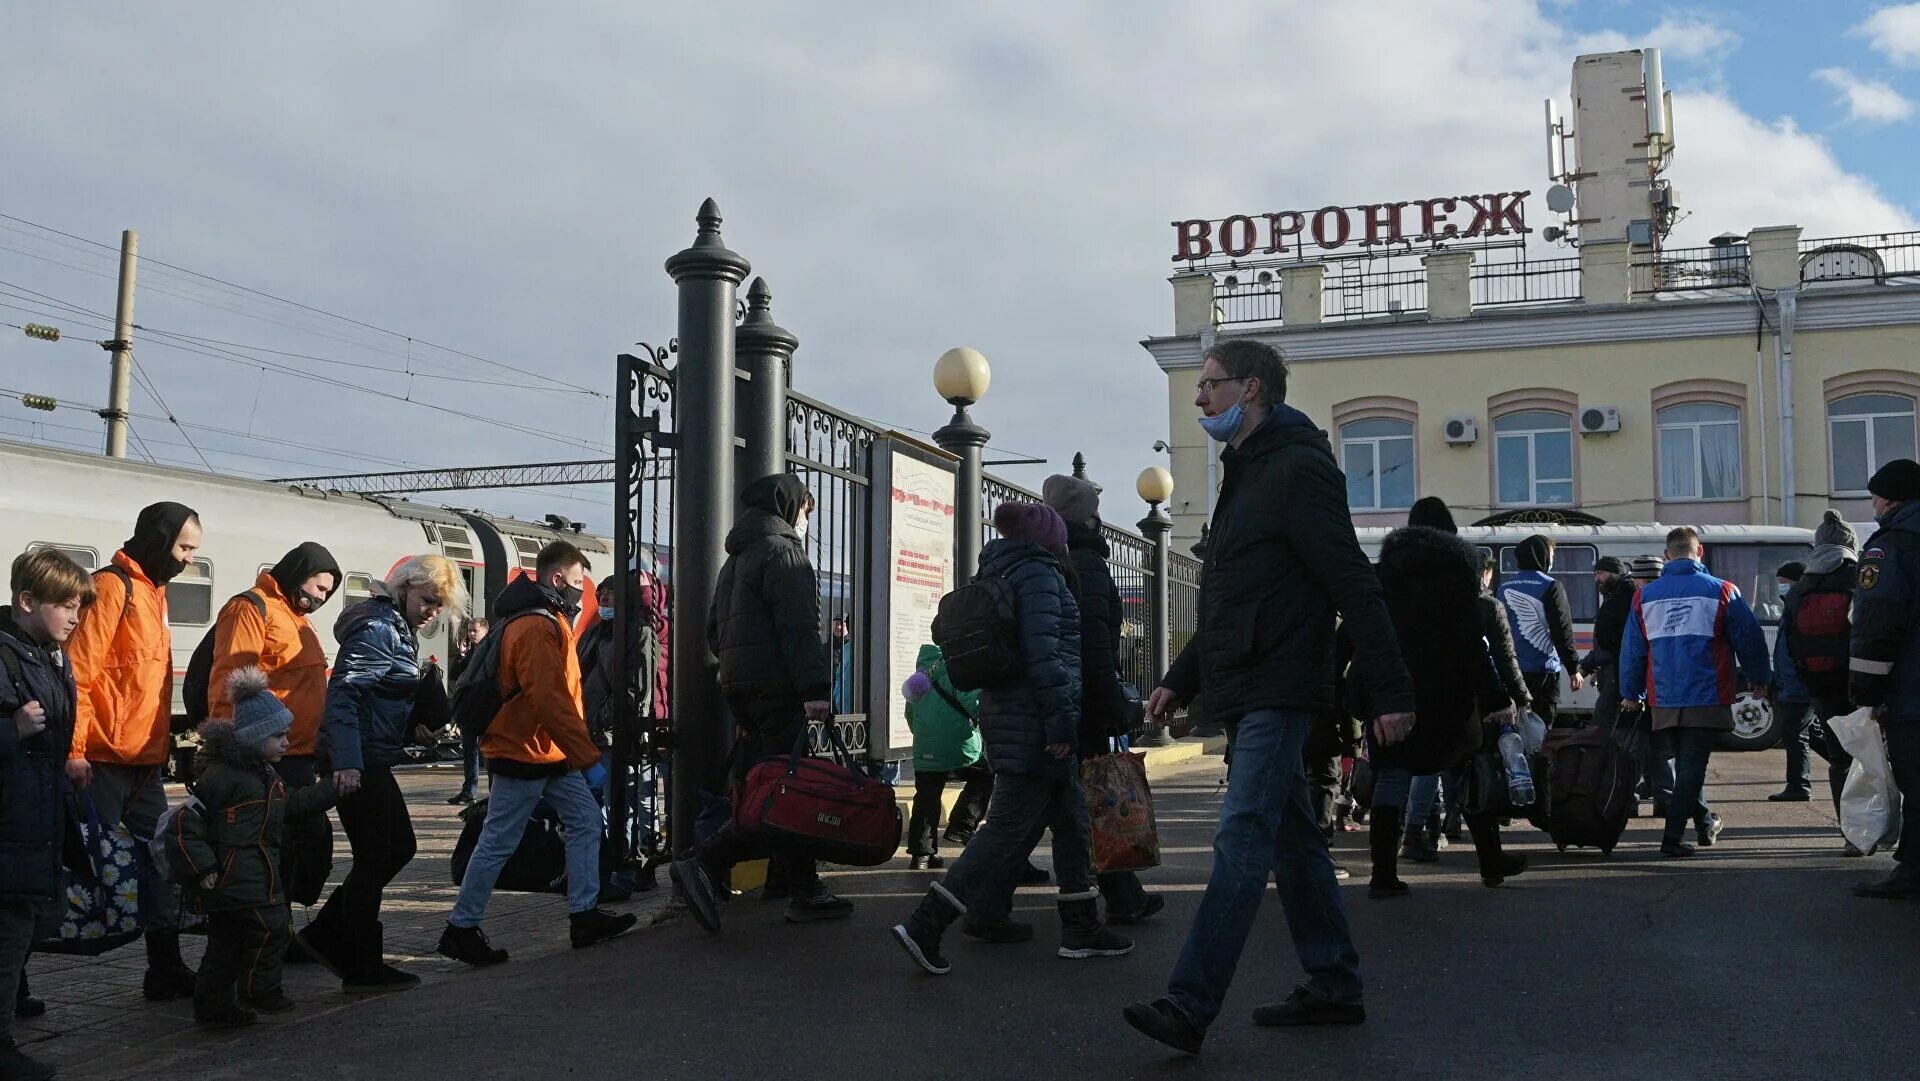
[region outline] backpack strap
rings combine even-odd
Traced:
[[[12,691],[17,695],[24,695],[27,691],[24,675],[19,659],[12,649],[0,647],[0,668],[4,668]],[[28,700],[23,697],[20,704],[24,704]]]
[[[123,622],[131,606],[131,577],[128,571],[116,563],[111,563],[93,573],[95,578],[104,573],[114,575],[121,580],[123,587],[123,605],[115,624]]]
[[[560,626],[560,615],[545,608],[530,608],[509,615],[498,624],[497,629],[502,636],[499,646],[495,651],[494,658],[495,669],[494,678],[497,682],[501,657],[504,651],[504,637],[507,626],[522,617],[537,614],[550,616],[561,636],[560,645],[565,649],[565,631]],[[523,688],[516,686],[509,691],[502,694],[501,699],[502,707],[519,694]],[[490,629],[489,636],[494,632]]]
[[[939,679],[930,678],[931,687],[958,713],[976,727],[978,726],[978,718],[966,708],[958,698],[947,690],[941,683]]]

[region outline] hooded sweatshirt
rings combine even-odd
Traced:
[[[1570,606],[1563,585],[1548,572],[1551,553],[1548,539],[1535,535],[1522,542],[1516,554],[1519,571],[1501,582],[1497,595],[1508,611],[1520,669],[1530,676],[1562,672],[1578,664]]]
[[[328,667],[323,645],[297,599],[300,585],[317,573],[332,573],[336,591],[342,578],[338,565],[326,547],[308,541],[289,552],[278,564],[260,574],[250,592],[259,595],[261,605],[241,595],[229,600],[217,616],[210,688],[225,687],[233,671],[256,665],[268,676],[270,690],[293,715],[289,756],[314,755],[325,707]],[[232,704],[226,695],[209,695],[209,719],[224,720],[232,716]]]
[[[503,589],[495,601],[496,618],[501,620],[498,684],[503,704],[483,735],[480,748],[492,769],[503,775],[529,780],[562,775],[570,769],[585,769],[598,761],[601,753],[588,732],[582,702],[580,670],[571,620],[565,618],[566,600],[531,576],[522,576]],[[523,618],[512,618],[522,613],[535,613]]]
[[[753,482],[742,496],[745,509],[726,541],[728,558],[718,577],[707,626],[708,644],[718,658],[722,693],[741,720],[763,712],[797,711],[805,701],[828,701],[832,676],[821,626],[817,580],[794,526],[807,498],[803,481],[784,473]]]

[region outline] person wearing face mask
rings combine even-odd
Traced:
[[[1883,730],[1893,780],[1908,805],[1920,794],[1920,462],[1901,458],[1885,465],[1868,481],[1878,528],[1861,551],[1852,614],[1848,687],[1855,706],[1871,707]],[[1885,881],[1856,885],[1853,892],[1860,896],[1887,899],[1920,899],[1920,813],[1906,805],[1894,872]]]
[[[616,915],[598,907],[601,882],[600,845],[604,822],[592,790],[604,782],[606,771],[583,714],[580,673],[572,622],[579,614],[589,559],[570,542],[552,541],[539,552],[533,576],[514,579],[496,598],[493,614],[499,633],[498,682],[502,704],[482,735],[481,748],[491,775],[487,816],[438,947],[440,954],[480,968],[507,961],[507,952],[493,947],[480,926],[500,873],[516,849],[539,803],[546,802],[560,818],[565,836],[571,946],[580,949],[613,938],[636,925],[634,914]]]
[[[391,768],[407,760],[403,748],[421,675],[417,634],[448,608],[458,612],[467,606],[458,566],[442,555],[430,554],[403,559],[373,591],[373,596],[344,610],[335,622],[334,633],[340,647],[328,681],[319,750],[331,766],[339,817],[352,851],[352,867],[312,921],[295,935],[303,949],[341,980],[350,994],[399,990],[418,985],[419,979],[384,962],[380,916],[384,887],[412,860],[416,845],[411,818]]]
[[[718,658],[720,688],[735,721],[750,742],[745,755],[735,755],[737,781],[761,757],[789,754],[810,722],[831,722],[831,670],[821,626],[818,583],[802,542],[815,501],[803,481],[789,473],[754,480],[742,493],[744,511],[726,540],[727,559],[718,576],[707,628],[708,644]],[[728,823],[673,864],[673,873],[686,894],[695,920],[710,933],[720,932],[717,877],[738,862],[767,855],[758,840]],[[852,904],[826,890],[814,860],[796,855],[786,859],[789,923],[847,917]]]
[[[124,824],[138,841],[135,858],[147,860],[147,845],[168,805],[161,775],[169,754],[173,698],[173,658],[165,595],[166,584],[186,569],[202,541],[198,513],[182,504],[161,501],[141,510],[132,535],[93,579],[96,602],[86,609],[67,646],[79,692],[67,776],[75,787],[89,790],[105,825]],[[180,956],[178,896],[172,889],[156,889],[150,906],[141,898],[148,964],[143,981],[143,996],[152,1001],[186,998],[193,994],[195,974]]]

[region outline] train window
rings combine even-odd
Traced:
[[[1557,545],[1549,573],[1561,583],[1568,597],[1571,618],[1576,621],[1591,621],[1596,617],[1599,605],[1598,591],[1592,575],[1598,558],[1596,547],[1583,545]],[[1500,576],[1504,578],[1518,572],[1517,546],[1502,547],[1499,556]]]
[[[1805,560],[1812,550],[1806,545],[1715,544],[1707,543],[1705,558],[1710,573],[1735,585],[1763,624],[1778,624],[1784,605],[1777,589],[1777,569],[1785,563]]]
[[[475,557],[475,553],[470,535],[464,528],[448,525],[439,526],[440,541],[446,556],[451,559],[472,561]]]
[[[195,559],[166,586],[168,621],[171,625],[206,625],[212,621],[214,587],[212,566],[208,560]]]
[[[478,614],[482,600],[478,583],[478,574],[477,569],[469,566],[461,566],[460,571],[468,600],[469,614]]]
[[[29,546],[28,552],[51,548],[64,554],[82,569],[90,572],[98,568],[98,555],[93,549],[50,543],[38,543]]]
[[[529,571],[535,570],[537,566],[537,558],[542,546],[537,539],[522,537],[516,537],[513,541],[519,557],[519,564],[522,569]]]
[[[342,590],[344,604],[349,606],[371,597],[373,580],[370,575],[360,572],[350,572],[346,574]]]

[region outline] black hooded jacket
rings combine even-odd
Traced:
[[[1630,618],[1637,588],[1631,577],[1620,574],[1605,591],[1594,622],[1593,647],[1581,664],[1582,670],[1588,673],[1597,672],[1617,664],[1625,631]]]
[[[1068,523],[1069,555],[1075,574],[1081,623],[1081,654],[1082,718],[1080,730],[1083,746],[1089,750],[1103,747],[1107,738],[1123,733],[1127,725],[1126,704],[1120,689],[1119,651],[1123,616],[1121,599],[1108,564],[1110,545],[1097,529],[1083,524]]]
[[[329,573],[333,576],[333,585],[325,596],[329,598],[341,587],[343,575],[339,565],[328,549],[316,542],[302,542],[288,553],[268,571],[290,604],[298,611],[300,586],[316,574]]]
[[[143,508],[138,516],[132,536],[121,547],[155,586],[163,586],[185,569],[185,564],[174,559],[172,552],[182,529],[189,520],[197,520],[198,514],[191,508],[175,502],[159,502]]]
[[[1357,655],[1351,684],[1363,687],[1373,708],[1385,712],[1412,711],[1415,697],[1375,573],[1358,544],[1348,509],[1345,482],[1325,434],[1301,411],[1279,403],[1265,423],[1238,446],[1221,453],[1224,475],[1212,521],[1202,578],[1198,629],[1162,682],[1183,703],[1204,692],[1210,717],[1224,723],[1261,709],[1329,710],[1335,702],[1335,614],[1348,624]]]
[[[817,580],[794,526],[806,499],[805,483],[791,474],[784,474],[755,481],[742,496],[746,509],[726,540],[728,558],[718,577],[707,627],[708,644],[718,659],[721,691],[739,721],[747,723],[755,713],[797,710],[803,702],[828,700],[831,680],[827,651],[822,638]]]

